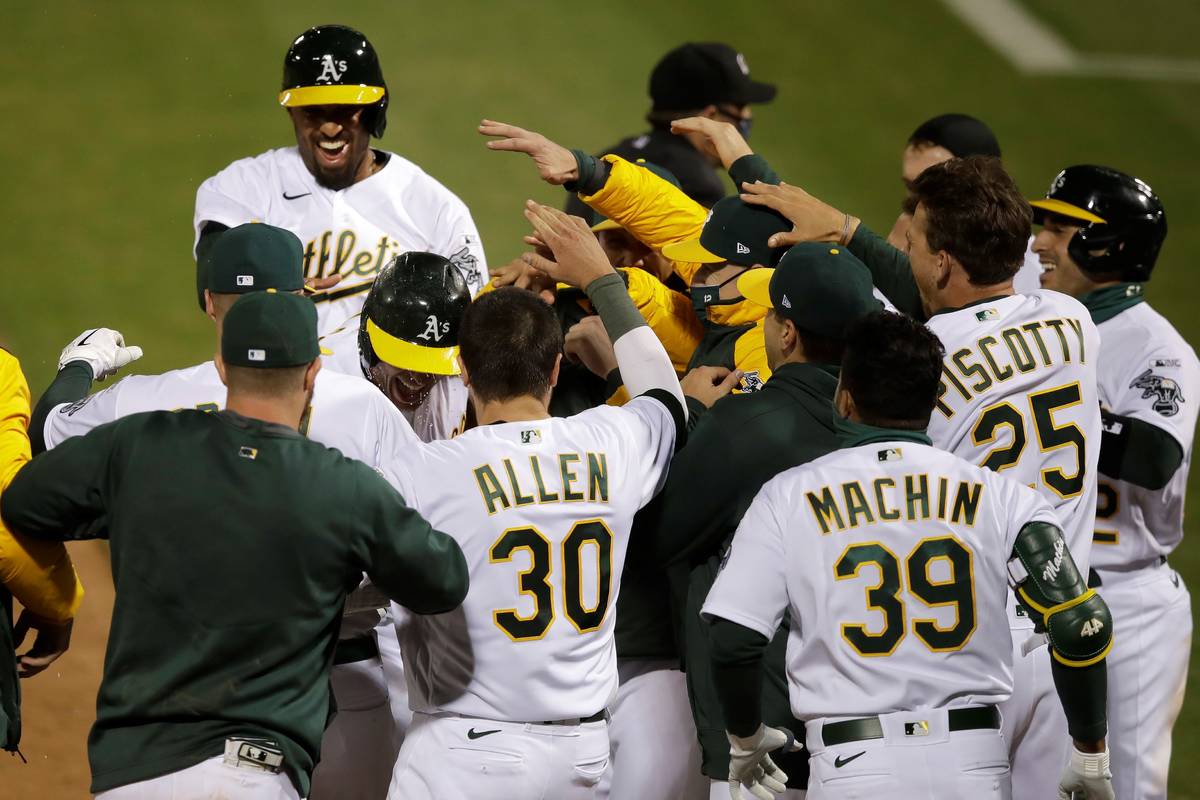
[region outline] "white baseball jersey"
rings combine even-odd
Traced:
[[[418,436],[424,442],[452,438],[465,430],[468,392],[459,376],[442,376],[433,386],[425,400],[415,410],[399,409]],[[347,375],[364,377],[364,369],[358,344],[359,322],[361,315],[355,315],[338,328],[320,339],[321,346],[333,354],[322,357],[325,368]]]
[[[1143,421],[1169,433],[1178,443],[1185,456],[1181,466],[1163,489],[1155,491],[1101,475],[1091,564],[1098,569],[1125,569],[1170,554],[1183,538],[1184,505],[1194,432],[1200,407],[1200,364],[1194,351],[1164,317],[1143,302],[1129,307],[1098,326],[1101,338],[1099,369],[1100,398],[1106,408],[1116,414]]]
[[[367,291],[382,266],[393,257],[407,251],[428,251],[447,257],[459,268],[473,296],[482,287],[488,276],[485,257],[476,227],[465,204],[455,195],[413,163],[391,152],[381,170],[345,189],[336,191],[320,186],[306,168],[296,147],[273,149],[255,157],[238,160],[204,182],[197,191],[194,223],[196,242],[205,223],[211,221],[231,227],[251,221],[265,222],[295,233],[304,245],[305,276],[312,279],[342,274],[342,282],[315,297],[319,316],[318,331],[324,335],[361,308]]]
[[[84,434],[96,427],[134,413],[157,410],[195,409],[217,411],[224,407],[227,391],[213,363],[209,362],[157,375],[131,375],[103,390],[74,403],[57,406],[48,416],[43,434],[48,449],[68,438]],[[365,381],[323,370],[317,376],[305,430],[307,437],[378,469],[383,455],[414,446],[418,441],[408,423],[381,393]]]
[[[702,608],[703,615],[723,618],[772,638],[786,609],[792,614],[786,662],[792,712],[800,720],[999,702],[1012,692],[1012,640],[1004,609],[1011,594],[1007,566],[1018,531],[1030,521],[1057,522],[1048,504],[1035,492],[999,474],[975,466],[947,452],[901,436],[880,436],[781,473],[763,486],[740,523],[727,558]]]
[[[605,709],[615,694],[618,682],[614,638],[614,613],[633,516],[662,487],[677,434],[670,411],[653,396],[638,396],[622,407],[601,406],[567,418],[495,424],[474,428],[451,440],[435,442],[384,463],[384,473],[433,526],[458,540],[470,568],[471,587],[461,608],[447,614],[413,618],[400,635],[413,711],[426,713],[449,712],[488,719],[524,722],[585,718]]]
[[[972,463],[992,469],[1038,490],[1051,504],[1061,522],[1066,542],[1082,574],[1087,574],[1094,523],[1097,467],[1102,435],[1097,387],[1097,365],[1100,359],[1099,336],[1087,310],[1073,298],[1057,292],[1039,290],[1028,294],[997,298],[932,316],[927,324],[940,339],[946,351],[942,381],[928,432],[934,444]]]

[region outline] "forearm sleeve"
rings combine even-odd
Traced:
[[[777,184],[781,182],[780,178],[763,157],[757,154],[750,154],[737,159],[729,168],[729,175],[733,182],[736,190],[740,192],[744,183],[753,183],[757,181],[770,184]]]
[[[718,617],[713,619],[709,628],[713,679],[725,722],[725,729],[734,736],[745,737],[754,734],[761,723],[761,708],[762,662],[769,640],[757,632],[736,623]]]
[[[1102,661],[1083,668],[1068,667],[1051,658],[1053,679],[1068,722],[1069,733],[1076,740],[1092,742],[1105,737],[1107,730],[1106,708],[1107,688],[1106,662]]]
[[[1165,430],[1142,420],[1102,411],[1103,432],[1102,447],[1099,459],[1099,471],[1108,477],[1129,482],[1154,491],[1164,488],[1182,464],[1184,453],[1178,441]]]
[[[915,318],[924,320],[924,315],[919,294],[907,255],[893,247],[864,225],[860,223],[847,248],[868,267],[874,284],[898,310]]]
[[[672,363],[663,346],[634,305],[620,276],[613,272],[591,282],[585,289],[590,301],[603,322],[611,340],[624,384],[632,397],[654,389],[664,390],[676,398],[680,407],[686,412],[684,397]]]
[[[73,403],[86,397],[93,381],[91,367],[83,361],[72,361],[62,368],[38,401],[32,412],[29,432],[32,451],[35,455],[47,449],[44,436],[46,422],[53,409],[60,405]]]

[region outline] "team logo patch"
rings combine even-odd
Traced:
[[[740,386],[741,391],[745,393],[754,392],[760,390],[764,384],[759,372],[757,370],[744,373]]]
[[[60,409],[59,413],[68,416],[72,416],[86,405],[91,400],[94,395],[89,395]]]
[[[425,330],[416,337],[428,341],[440,342],[445,335],[448,334],[450,326],[448,322],[439,322],[437,315],[428,315]]]
[[[257,455],[258,450],[255,448],[247,446],[240,446],[238,452],[239,457],[245,458],[251,460],[255,460]]]
[[[897,461],[902,459],[902,448],[888,448],[877,451],[877,458],[879,462]]]
[[[254,286],[254,275],[236,275],[236,286]]]
[[[1128,387],[1142,389],[1141,399],[1154,399],[1152,406],[1153,410],[1163,416],[1169,417],[1177,414],[1179,410],[1179,404],[1185,401],[1178,383],[1172,379],[1153,374],[1152,369],[1145,369]]]
[[[259,349],[248,349],[247,354],[248,360],[261,362],[266,360],[266,354],[265,350]]]
[[[521,430],[520,433],[520,440],[522,444],[537,444],[541,442],[542,438],[541,431],[537,429]]]
[[[994,319],[999,315],[997,310],[993,309],[985,309],[980,311],[976,312],[975,316],[978,322],[985,322]]]
[[[346,70],[347,65],[345,60],[334,61],[333,56],[328,54],[322,56],[322,70],[315,82],[322,83],[326,82],[333,83],[339,81]]]
[[[482,287],[483,280],[478,266],[478,258],[472,254],[468,246],[464,246],[448,258],[461,273],[468,286]],[[466,236],[467,245],[471,243],[472,237]]]

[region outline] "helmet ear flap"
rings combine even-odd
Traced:
[[[386,111],[388,104],[388,97],[385,86],[385,93],[382,99],[377,103],[369,107],[365,115],[364,124],[365,127],[372,137],[377,138],[381,138],[386,128]]]

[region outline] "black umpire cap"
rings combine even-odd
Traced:
[[[776,85],[752,80],[745,56],[727,44],[714,42],[702,43],[686,43],[666,54],[652,70],[649,89],[655,111],[683,111],[699,109],[711,104],[729,103],[737,106],[769,102],[776,96]]]

